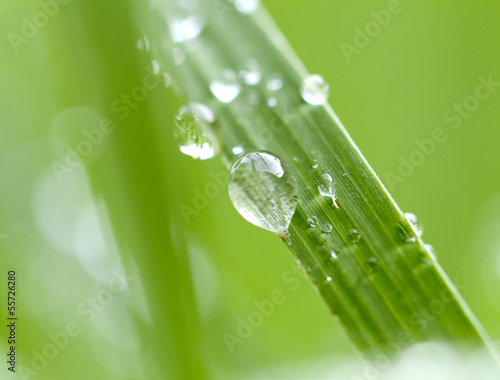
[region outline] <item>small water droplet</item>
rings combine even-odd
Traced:
[[[241,157],[233,166],[230,173],[228,184],[229,196],[236,210],[248,221],[257,226],[284,236],[295,211],[298,201],[298,190],[296,181],[287,164],[283,161],[270,153],[261,151],[249,153]]]
[[[332,250],[330,254],[332,258],[333,259],[337,259],[338,257],[338,252],[334,250]]]
[[[160,72],[160,65],[158,61],[154,60],[151,61],[151,62],[153,74],[158,75]]]
[[[270,108],[274,108],[277,104],[277,99],[273,97],[272,97],[268,99],[267,104]]]
[[[318,161],[315,159],[313,159],[312,162],[312,167],[313,169],[317,169],[319,166]]]
[[[233,154],[238,155],[244,152],[244,148],[241,146],[236,146],[232,148],[232,150]]]
[[[249,91],[247,96],[248,102],[251,106],[255,106],[259,104],[260,102],[260,96],[258,91],[256,90],[252,90],[250,91]]]
[[[409,213],[405,213],[404,215],[406,219],[412,228],[415,233],[419,238],[423,236],[423,227],[421,223],[419,221],[415,214]]]
[[[145,36],[142,36],[144,37],[138,39],[136,45],[139,50],[149,51],[150,47],[149,39]]]
[[[347,234],[348,237],[350,238],[351,242],[355,244],[356,243],[360,240],[362,235],[360,234],[358,230],[354,229],[351,229]]]
[[[244,83],[251,86],[255,86],[259,83],[261,79],[261,75],[258,62],[254,59],[246,59],[244,67],[239,73],[240,77]]]
[[[333,229],[333,226],[331,224],[327,223],[324,227],[322,231],[324,233],[331,233]]]
[[[267,90],[272,92],[280,90],[283,86],[283,81],[280,75],[278,74],[272,74],[270,78],[268,80],[266,84],[266,86]]]
[[[173,48],[172,51],[174,62],[175,65],[181,65],[184,61],[185,59],[185,55],[183,51],[179,48]]]
[[[240,12],[246,14],[250,14],[254,12],[257,8],[260,2],[260,0],[235,0],[235,8]]]
[[[425,247],[429,255],[433,261],[436,261],[436,256],[435,251],[433,246],[429,244],[425,244]]]
[[[320,195],[331,198],[334,206],[338,208],[338,206],[336,202],[336,197],[333,179],[330,174],[326,173],[323,173],[318,181],[318,185],[317,185]]]
[[[176,119],[175,138],[181,152],[196,159],[205,160],[213,157],[216,153],[216,149],[217,145],[215,137],[209,125],[215,121],[215,116],[211,109],[204,105],[199,103],[192,103],[181,108]]]
[[[210,83],[210,89],[213,95],[219,100],[224,103],[230,103],[240,94],[241,88],[236,74],[233,70],[229,69],[223,69],[219,74],[218,78]]]
[[[333,279],[329,276],[327,276],[326,279],[327,282],[331,282],[332,280]]]
[[[378,260],[374,257],[370,257],[366,263],[365,265],[366,269],[370,271],[374,271],[377,268],[378,264]]]
[[[318,218],[316,216],[312,216],[307,219],[307,221],[308,225],[312,228],[316,227],[318,223]]]
[[[310,75],[304,79],[300,90],[301,96],[306,103],[313,105],[320,105],[325,104],[329,94],[329,86],[321,76],[314,74]]]

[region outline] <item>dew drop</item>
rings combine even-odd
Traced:
[[[323,233],[327,233],[327,234],[332,232],[333,228],[333,226],[331,224],[327,223],[324,227],[322,231]]]
[[[350,239],[352,243],[356,243],[360,240],[362,235],[360,234],[358,230],[354,229],[351,229],[347,234],[347,235]]]
[[[412,228],[415,233],[419,238],[422,237],[423,233],[423,227],[419,221],[415,214],[409,213],[405,213],[404,215],[406,219]]]
[[[330,174],[326,173],[323,173],[318,181],[318,185],[317,185],[320,195],[331,198],[334,206],[338,208],[338,206],[336,202],[336,197],[333,179]]]
[[[284,236],[295,211],[298,201],[298,190],[296,181],[287,164],[277,157],[267,152],[260,151],[244,154],[233,166],[229,175],[228,188],[230,198],[237,211],[248,221],[257,226]]]
[[[367,261],[365,265],[366,269],[370,271],[374,271],[377,268],[378,264],[378,260],[374,257],[370,257]]]
[[[268,99],[267,104],[270,108],[274,108],[277,104],[277,99],[273,97],[272,97]]]
[[[218,78],[211,82],[210,89],[213,95],[220,101],[224,103],[229,103],[233,101],[240,93],[241,89],[236,73],[230,69],[223,69],[219,74]]]
[[[307,219],[307,221],[308,225],[312,228],[316,227],[318,223],[318,218],[316,216],[312,216]]]
[[[235,0],[235,8],[240,12],[244,14],[250,14],[254,12],[257,8],[259,5],[260,1],[258,0]]]
[[[325,104],[329,94],[329,86],[321,76],[314,74],[315,75],[310,75],[304,79],[300,90],[301,96],[306,103],[313,105],[320,105]]]
[[[338,252],[336,250],[332,250],[330,253],[330,254],[332,258],[333,259],[337,259],[338,257]]]
[[[313,161],[312,159],[312,167],[313,169],[317,169],[319,166],[318,161],[314,159]]]
[[[174,62],[175,65],[181,65],[184,61],[185,59],[185,55],[183,51],[179,48],[173,48],[172,51]]]
[[[245,62],[245,66],[239,73],[240,77],[244,83],[251,86],[255,86],[259,83],[261,79],[261,75],[258,62],[254,59],[247,59]]]
[[[154,60],[151,61],[152,69],[153,74],[158,75],[160,72],[160,65],[158,61]]]
[[[331,282],[332,280],[333,279],[329,276],[327,276],[326,279],[327,282]]]
[[[209,125],[215,121],[215,116],[211,109],[204,105],[199,103],[191,103],[180,108],[176,121],[175,138],[181,152],[194,158],[202,160],[211,158],[216,154],[217,142]]]
[[[238,155],[239,155],[244,152],[244,148],[241,146],[236,146],[232,148],[232,150],[233,154]]]
[[[169,26],[173,42],[181,42],[193,39],[197,37],[202,31],[204,26],[202,21],[200,17],[194,16],[189,16],[185,18],[169,18]]]
[[[144,37],[138,39],[136,45],[139,50],[149,51],[150,47],[149,39],[145,36],[142,36]]]
[[[278,74],[272,74],[270,78],[268,80],[266,84],[266,86],[267,90],[272,92],[277,91],[279,91],[283,86],[283,81],[280,75]]]

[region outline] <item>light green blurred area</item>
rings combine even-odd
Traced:
[[[8,39],[8,32],[20,33],[24,20],[40,9],[35,1],[23,3],[4,0],[0,6],[0,169],[2,185],[0,192],[0,277],[13,267],[18,271],[18,364],[32,366],[32,359],[51,342],[49,335],[64,331],[68,322],[75,322],[82,329],[38,374],[39,379],[113,379],[166,378],[164,368],[195,365],[185,358],[193,342],[200,341],[206,368],[216,378],[294,378],[318,378],[317,373],[356,357],[348,341],[309,283],[296,274],[296,265],[277,237],[244,221],[231,205],[220,173],[226,170],[218,159],[197,162],[177,151],[172,138],[173,118],[180,104],[170,87],[158,86],[122,121],[111,109],[112,101],[142,83],[150,58],[134,44],[141,34],[130,2],[70,1],[16,53]],[[500,340],[500,305],[497,294],[500,287],[500,181],[498,173],[500,131],[497,118],[500,102],[500,86],[455,130],[442,118],[446,111],[475,93],[479,76],[500,81],[499,19],[500,3],[492,1],[400,1],[401,10],[348,62],[341,48],[343,42],[353,45],[358,28],[364,30],[390,2],[314,1],[266,0],[265,4],[309,71],[323,75],[331,85],[330,102],[351,135],[387,187],[387,172],[397,174],[401,156],[407,159],[417,148],[415,140],[429,139],[436,127],[444,128],[448,137],[406,179],[389,190],[402,210],[417,214],[425,226],[424,240],[434,246],[438,259],[493,339]],[[104,118],[112,119],[117,129],[107,135],[84,161],[59,181],[52,164],[65,157],[65,145],[76,146],[82,138],[81,129],[93,129]],[[80,305],[109,287],[109,283],[122,268],[133,277],[126,288],[114,293],[110,302],[88,323]],[[252,319],[278,289],[284,298],[241,342],[229,347],[223,334],[236,334],[243,320]],[[200,330],[190,330],[185,314],[195,319],[189,294],[191,280],[185,265],[189,257]],[[195,206],[197,214],[183,220],[179,205]],[[3,319],[7,293],[2,289],[0,300]],[[6,351],[6,329],[1,330],[2,353]],[[0,378],[9,378],[5,362],[0,369]],[[176,357],[178,345],[187,350]]]

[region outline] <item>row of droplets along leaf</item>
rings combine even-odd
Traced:
[[[214,157],[219,149],[216,138],[211,126],[215,121],[215,113],[206,105],[199,103],[190,103],[179,110],[176,120],[175,138],[181,152],[194,158],[204,160]],[[220,72],[218,78],[210,83],[210,89],[213,95],[221,102],[226,104],[231,102],[241,93],[241,85],[238,78],[242,78],[245,84],[253,86],[259,83],[262,77],[258,69],[258,63],[254,60],[247,60],[245,68],[240,71],[240,77],[232,69],[225,69]],[[328,86],[321,80],[322,85],[318,87],[319,75],[312,75],[304,79],[301,89],[302,98],[311,105],[321,105],[326,101],[328,94]],[[331,198],[333,203],[337,207],[333,184],[330,175],[325,173],[318,184],[321,188],[320,193]],[[266,83],[267,90],[271,92],[279,91],[283,86],[283,81],[278,73],[273,73]],[[271,108],[276,106],[277,102],[276,97],[270,97],[267,103]],[[244,149],[240,146],[236,146],[232,150],[235,155],[242,154]]]

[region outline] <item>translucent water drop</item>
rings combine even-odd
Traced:
[[[327,282],[331,282],[332,280],[333,279],[329,276],[327,276],[326,279]]]
[[[210,89],[213,95],[219,100],[224,103],[230,103],[240,94],[241,88],[236,74],[233,70],[229,69],[223,69],[219,74],[218,78],[210,83]]]
[[[199,103],[192,103],[181,108],[176,119],[175,138],[181,152],[196,159],[204,160],[211,158],[216,154],[217,144],[215,137],[209,125],[215,121],[215,116],[211,109],[204,105]]]
[[[313,169],[317,169],[319,165],[317,160],[313,159],[315,160],[312,160],[312,167]]]
[[[254,12],[257,8],[260,2],[260,0],[235,0],[235,8],[240,12],[246,14],[250,14]]]
[[[378,260],[374,257],[370,257],[366,263],[365,265],[368,271],[373,271],[377,268],[378,264]]]
[[[245,66],[239,73],[241,78],[245,84],[252,86],[256,85],[260,82],[261,78],[261,74],[258,62],[254,59],[247,59],[245,62]]]
[[[333,226],[331,224],[327,223],[324,227],[322,231],[324,233],[331,233],[333,229]]]
[[[313,105],[320,105],[325,104],[329,94],[329,86],[321,76],[314,74],[315,75],[310,75],[304,79],[300,90],[301,96],[306,103]]]
[[[139,50],[142,50],[149,51],[150,47],[149,39],[145,36],[142,36],[144,37],[138,39],[136,45]]]
[[[170,31],[171,37],[174,42],[181,42],[191,40],[199,36],[204,27],[204,24],[200,10],[200,0],[189,0],[191,1],[173,2],[169,5],[167,21]]]
[[[404,215],[406,219],[412,228],[415,233],[418,237],[422,237],[423,233],[423,227],[416,216],[417,215],[415,215],[411,213],[405,213]]]
[[[337,252],[334,250],[333,249],[330,253],[330,254],[332,258],[333,259],[337,259],[338,257],[338,252]]]
[[[334,206],[338,208],[338,206],[336,202],[336,197],[333,179],[330,174],[326,173],[322,174],[319,180],[317,185],[320,195],[331,198]]]
[[[317,226],[318,222],[318,218],[316,216],[312,216],[307,219],[307,221],[308,225],[313,228]]]
[[[355,229],[351,229],[347,234],[347,235],[351,240],[352,243],[358,243],[361,238],[361,234]]]
[[[274,108],[277,104],[277,99],[273,97],[272,97],[268,99],[267,104],[270,108]]]
[[[272,74],[270,78],[268,80],[266,84],[266,86],[267,90],[272,92],[280,90],[283,86],[283,81],[280,75],[278,74]]]
[[[233,154],[238,155],[244,152],[244,148],[241,146],[236,146],[232,148],[232,150]]]
[[[279,158],[268,152],[259,151],[245,154],[232,166],[228,183],[229,196],[236,210],[248,221],[257,226],[284,236],[295,211],[298,201],[298,192],[297,183],[287,164]]]
[[[184,62],[185,58],[185,56],[184,51],[179,48],[173,48],[172,51],[174,62],[175,65],[180,65]]]
[[[153,74],[158,75],[160,72],[160,65],[158,61],[154,60],[151,61],[151,62]]]

